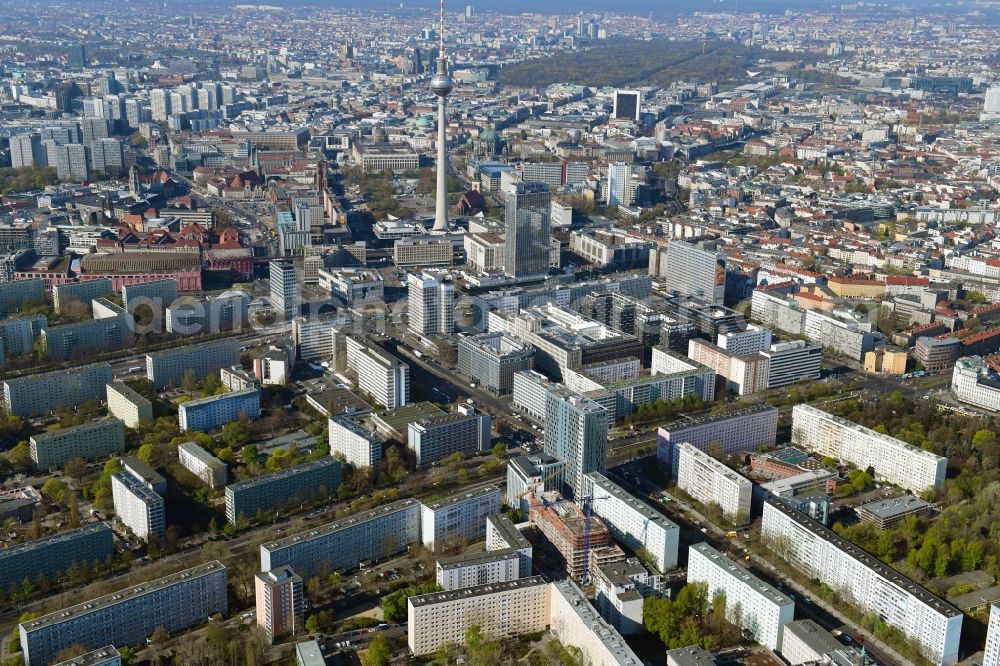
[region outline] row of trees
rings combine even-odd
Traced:
[[[652,595],[645,598],[643,606],[643,624],[648,631],[659,638],[669,650],[697,644],[710,652],[736,643],[740,641],[739,617],[741,610],[737,607],[727,614],[725,594],[718,594],[709,601],[707,583],[689,583],[681,589],[675,598],[664,598]]]

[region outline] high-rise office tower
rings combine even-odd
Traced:
[[[472,18],[474,14],[474,10],[472,5],[466,5],[465,10],[465,15],[466,19],[470,19]]]
[[[641,94],[639,90],[616,90],[614,96],[613,118],[638,122],[640,113],[641,101]]]
[[[171,101],[170,94],[167,90],[161,89],[155,89],[150,92],[150,101],[151,117],[153,121],[158,122],[165,121],[171,112]]]
[[[725,274],[727,258],[725,253],[706,249],[676,239],[669,242],[666,253],[667,268],[664,280],[666,290],[687,296],[694,296],[715,304],[723,304],[725,292]]]
[[[299,315],[300,307],[296,273],[293,264],[279,261],[272,261],[269,265],[270,299],[276,310],[276,314],[281,316],[284,320],[289,320]]]
[[[134,129],[138,128],[139,124],[145,120],[143,108],[138,100],[134,99],[126,99],[124,104],[125,114],[125,120],[127,127]]]
[[[566,471],[562,480],[562,492],[568,496],[577,497],[585,493],[584,475],[591,472],[605,472],[608,447],[608,418],[606,409],[590,399],[560,385],[546,393],[545,429],[543,451],[566,462]]]
[[[585,32],[585,24],[583,15],[582,13],[577,16],[576,34],[579,36],[583,36]]]
[[[39,133],[25,133],[16,135],[10,138],[11,163],[14,168],[19,168],[35,166],[48,166],[47,157]]]
[[[631,168],[629,164],[622,162],[608,165],[606,195],[608,206],[628,206],[634,204],[635,190],[631,182]]]
[[[98,173],[110,176],[118,176],[124,172],[124,160],[122,143],[118,139],[110,138],[103,138],[89,144],[91,152],[91,162],[92,170]]]
[[[985,94],[983,113],[981,115],[981,120],[985,122],[1000,120],[1000,85],[993,85],[988,88]]]
[[[411,73],[415,75],[423,74],[424,70],[421,48],[415,46],[412,51],[411,60]]]
[[[107,110],[104,98],[98,97],[88,97],[83,100],[83,115],[87,118],[108,118]]]
[[[444,0],[440,1],[439,34],[439,44],[436,73],[431,82],[431,90],[438,98],[437,170],[436,205],[434,231],[443,232],[448,229],[447,165],[446,106],[446,98],[454,88],[453,80],[448,73],[448,66],[447,57],[444,50]]]
[[[451,334],[454,328],[454,288],[446,272],[426,271],[419,275],[410,273],[407,280],[408,296],[409,329],[419,335]]]
[[[82,134],[82,143],[89,144],[97,140],[110,137],[109,125],[107,118],[90,117],[92,118],[83,118],[80,123]]]
[[[51,155],[49,165],[56,168],[58,177],[62,180],[71,181],[82,181],[87,179],[89,175],[89,149],[82,144],[68,144],[64,145],[52,145],[50,149]],[[51,161],[54,156],[55,162]]]
[[[69,47],[67,58],[67,63],[70,68],[79,69],[83,69],[87,65],[86,47],[82,44],[74,44]]]
[[[551,213],[551,194],[547,185],[543,183],[518,183],[511,185],[505,195],[505,227],[506,231],[504,268],[507,275],[517,278],[547,275],[549,266]]]

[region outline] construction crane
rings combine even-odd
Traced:
[[[550,502],[543,498],[542,501],[544,506],[551,507],[560,504],[567,503],[582,504],[584,516],[584,555],[583,570],[581,582],[585,587],[590,581],[590,542],[592,510],[593,500],[610,499],[610,496],[603,496],[597,497],[592,494],[583,497],[576,501],[563,498]]]
[[[545,484],[567,471],[574,466],[575,461],[571,460],[565,463],[565,465],[559,466],[544,476],[537,482],[521,493],[517,497],[518,502],[528,495],[536,492],[540,486],[544,492]]]

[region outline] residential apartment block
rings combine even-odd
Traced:
[[[121,381],[115,381],[108,384],[106,391],[108,412],[130,428],[137,428],[141,421],[153,421],[153,412],[151,402]]]
[[[860,469],[874,468],[876,477],[916,493],[920,493],[929,488],[940,490],[944,482],[947,465],[947,459],[920,448],[805,404],[793,407],[792,441],[820,454],[848,462]]]
[[[963,617],[960,611],[893,569],[835,534],[779,498],[771,497],[764,502],[761,538],[768,547],[809,578],[814,578],[836,591],[844,602],[855,606],[861,614],[874,613],[920,647],[925,656],[934,663],[948,666],[957,662]]]
[[[305,602],[302,578],[295,573],[291,568],[283,566],[256,574],[254,578],[256,607],[256,625],[261,627],[272,643],[278,638],[299,633],[304,630],[304,616]]]
[[[123,451],[125,447],[124,428],[121,421],[111,417],[107,417],[81,425],[40,433],[29,438],[30,453],[33,464],[37,469],[47,469],[64,465],[69,460],[79,457],[86,460],[101,459],[112,453]]]
[[[446,458],[455,453],[462,453],[470,457],[489,451],[491,440],[491,420],[489,415],[477,412],[470,404],[459,404],[456,412],[408,423],[408,448],[413,452],[418,468]]]
[[[709,600],[719,593],[725,594],[727,618],[732,622],[738,618],[742,629],[752,632],[755,641],[773,650],[781,651],[784,626],[794,619],[794,603],[792,599],[770,585],[762,581],[728,557],[705,543],[690,545],[687,578],[688,583],[697,582],[707,583]]]
[[[239,519],[254,520],[259,511],[274,511],[287,504],[308,501],[318,497],[326,497],[334,494],[341,483],[341,463],[334,458],[324,458],[226,486],[225,499],[227,521],[235,524]]]
[[[468,626],[476,625],[489,636],[513,636],[546,630],[550,620],[548,599],[549,587],[541,576],[410,597],[408,601],[408,647],[415,656],[431,653],[448,644],[463,644]]]
[[[359,389],[372,397],[376,403],[390,409],[402,406],[409,402],[410,389],[409,382],[409,366],[383,350],[364,343],[349,336],[346,340],[346,358],[347,368],[356,374]]]
[[[658,429],[657,459],[662,467],[670,472],[671,478],[677,479],[677,458],[675,454],[677,443],[685,442],[705,452],[711,444],[718,444],[722,454],[728,456],[741,451],[754,451],[760,446],[769,446],[775,443],[777,435],[778,409],[762,402],[753,406],[729,413],[692,418],[688,417],[668,423]]]
[[[115,512],[121,522],[139,538],[145,540],[149,539],[150,534],[163,535],[165,531],[165,507],[163,498],[134,476],[126,472],[120,472],[112,475],[112,490]]]
[[[346,462],[357,467],[369,467],[376,471],[381,464],[384,441],[380,436],[362,426],[347,416],[337,416],[328,420],[328,441],[331,455],[339,454],[343,455]]]
[[[465,491],[431,503],[421,505],[421,539],[424,546],[435,551],[447,538],[456,538],[471,542],[483,538],[486,531],[486,517],[500,513],[500,489],[493,485],[487,485],[471,490]]]
[[[178,445],[178,455],[180,464],[191,472],[211,488],[221,488],[227,484],[228,476],[226,464],[193,441]]]
[[[452,557],[438,559],[436,565],[436,582],[446,591],[519,579],[519,557],[517,552],[512,549],[504,549],[465,554]]]
[[[147,378],[157,390],[180,385],[189,370],[199,381],[204,379],[207,375],[217,373],[222,368],[240,364],[240,344],[238,340],[227,338],[206,343],[179,347],[146,355],[146,364]]]
[[[706,506],[712,503],[718,504],[724,516],[735,524],[742,525],[749,520],[753,485],[751,481],[742,476],[708,454],[687,443],[683,442],[678,444],[675,451],[678,459],[677,487]]]
[[[518,554],[519,562],[518,577],[527,577],[533,574],[533,548],[531,544],[510,520],[503,514],[497,514],[487,517],[486,538],[486,550],[491,551],[509,549],[513,550]]]
[[[114,380],[114,372],[110,365],[105,362],[58,371],[7,379],[3,383],[4,400],[7,413],[14,416],[25,417],[40,415],[64,407],[73,407],[89,401],[100,401],[106,398],[106,385]]]
[[[120,646],[141,644],[160,625],[170,632],[176,632],[205,621],[211,614],[228,612],[226,567],[217,561],[213,561],[57,611],[20,624],[19,629],[22,652],[26,666],[43,666],[50,663],[59,651],[76,644],[89,648],[109,645]]]
[[[260,390],[255,388],[221,394],[190,401],[179,405],[178,410],[179,426],[182,431],[196,430],[207,431],[244,418],[255,419],[260,416]]]
[[[279,566],[290,566],[302,576],[311,577],[321,572],[357,567],[360,562],[383,559],[405,551],[409,545],[420,540],[421,504],[414,499],[405,499],[341,519],[277,540],[262,544],[260,548],[261,569],[266,571]]]
[[[20,586],[25,579],[35,581],[43,577],[52,581],[63,575],[73,564],[92,563],[102,563],[116,554],[112,529],[105,522],[97,522],[75,529],[19,544],[0,550],[0,590],[10,590],[12,586]]]
[[[591,485],[592,511],[607,527],[614,539],[633,552],[643,548],[651,555],[659,572],[667,572],[677,568],[680,532],[678,526],[653,508],[630,494],[602,474],[591,473],[586,476]]]

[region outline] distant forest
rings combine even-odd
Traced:
[[[724,82],[733,79],[742,80],[747,78],[746,70],[758,70],[758,58],[774,59],[775,53],[726,42],[677,41],[657,40],[653,41],[617,40],[585,50],[560,53],[554,56],[525,61],[502,69],[498,75],[503,84],[520,87],[541,86],[564,82],[593,87],[656,86],[667,86],[674,81],[698,78],[708,81]]]

